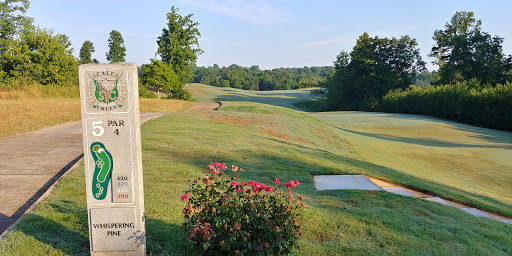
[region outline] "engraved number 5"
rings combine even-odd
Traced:
[[[100,125],[102,125],[102,121],[93,121],[92,123],[92,127],[93,129],[92,134],[95,136],[102,136],[104,132],[104,128]]]

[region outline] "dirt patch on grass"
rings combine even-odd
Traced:
[[[211,116],[212,120],[218,123],[223,123],[240,125],[241,126],[248,127],[251,125],[256,125],[263,126],[264,122],[260,120],[251,117],[247,117],[228,115],[224,115],[220,116]]]
[[[289,136],[285,134],[277,133],[274,128],[261,128],[260,131],[260,133],[264,133],[269,135],[273,137],[282,138],[280,139],[290,140]]]
[[[419,217],[424,216],[428,216],[428,214],[427,214],[423,211],[417,211],[419,210],[413,212],[413,214],[414,216]]]

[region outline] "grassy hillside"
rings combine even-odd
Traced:
[[[436,203],[376,191],[332,191],[316,192],[312,180],[312,174],[343,173],[363,173],[399,176],[403,173],[365,161],[343,131],[307,115],[283,108],[253,103],[226,102],[220,111],[182,112],[165,116],[142,125],[142,133],[148,252],[154,255],[197,255],[181,233],[180,226],[183,220],[181,211],[185,204],[179,199],[187,185],[187,180],[205,175],[207,164],[216,161],[237,165],[248,171],[241,176],[246,180],[271,183],[273,178],[279,178],[284,181],[291,179],[300,181],[295,194],[304,195],[308,207],[304,209],[303,227],[304,237],[299,241],[301,248],[299,255],[405,255],[510,255],[512,251],[512,226],[494,220],[480,219],[452,207],[447,207]],[[31,255],[88,255],[87,222],[83,164],[60,182],[50,196],[22,221],[0,245],[0,255]],[[416,177],[405,175],[405,180],[428,184],[428,182]]]
[[[315,88],[308,88],[296,90],[254,91],[249,91],[233,88],[222,88],[195,83],[187,85],[185,88],[192,92],[193,96],[197,98],[197,102],[235,101],[255,102],[284,107],[299,111],[303,110],[295,106],[296,103],[303,102],[311,99],[311,95],[310,92]]]
[[[353,165],[361,169],[356,173],[364,173],[432,194],[512,217],[512,158],[507,156],[512,156],[512,133],[476,127],[419,115],[412,115],[381,113],[346,112],[309,113],[309,115],[335,128],[337,134],[350,145],[350,149],[357,154],[350,155]],[[200,101],[249,99],[250,101],[280,106],[301,105],[311,105],[302,103],[312,98],[307,90],[261,92],[240,90],[229,88],[221,88],[198,84],[194,84],[189,88],[195,90]],[[335,163],[325,168],[325,173],[341,173]],[[310,130],[301,135],[307,137],[316,132]],[[340,150],[332,149],[332,153],[339,154]],[[265,97],[268,93],[273,97]]]
[[[412,188],[509,216],[512,216],[512,158],[507,156],[512,156],[512,133],[476,127],[423,116],[399,114],[353,112],[327,112],[310,114],[316,118],[322,120],[336,128],[341,132],[344,139],[351,143],[361,159],[373,165],[382,167],[383,172],[372,175],[392,181]]]

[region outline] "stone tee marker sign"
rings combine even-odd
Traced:
[[[80,89],[86,182],[89,227],[90,249],[92,255],[145,255],[145,228],[144,205],[142,174],[142,158],[141,149],[137,67],[136,63],[118,63],[114,64],[87,64],[79,66]]]

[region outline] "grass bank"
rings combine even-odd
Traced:
[[[301,249],[298,255],[501,255],[510,255],[512,251],[512,229],[508,224],[486,219],[480,219],[454,208],[431,202],[381,192],[365,191],[332,191],[316,192],[311,174],[342,173],[393,174],[397,176],[403,175],[398,171],[373,164],[360,158],[360,154],[338,129],[307,115],[281,108],[251,103],[225,103],[220,111],[186,112],[170,115],[148,122],[142,126],[142,133],[148,252],[154,255],[198,255],[185,239],[180,228],[184,203],[179,200],[189,180],[205,174],[207,164],[216,161],[237,165],[248,171],[241,178],[268,183],[274,178],[299,180],[302,184],[297,187],[296,194],[304,195],[308,207],[304,209],[303,228],[304,237],[299,242]],[[0,245],[0,254],[65,255],[88,255],[87,222],[83,164],[58,183],[51,195],[31,212]],[[405,175],[407,179],[420,183],[428,181]]]
[[[349,160],[361,169],[353,173],[364,173],[428,193],[446,198],[493,212],[512,217],[512,157],[512,133],[477,127],[425,116],[388,113],[373,113],[340,111],[335,112],[309,113],[309,115],[324,122],[336,130],[336,134],[348,143],[355,155],[349,155]],[[286,107],[292,105],[316,112],[322,101],[313,98],[307,90],[259,92],[192,84],[190,89],[197,93],[199,101],[216,100],[222,99],[227,101],[239,99]],[[325,168],[325,174],[342,173],[349,169],[340,170],[335,163]],[[317,131],[305,128],[305,132],[300,135],[306,138]],[[337,155],[344,150],[334,148],[329,151]],[[283,128],[278,126],[273,132],[280,134]],[[322,147],[329,145],[325,142]],[[273,97],[266,97],[268,93]]]
[[[237,101],[254,102],[284,107],[302,112],[304,110],[294,105],[297,103],[310,100],[311,96],[310,91],[316,88],[307,88],[295,90],[285,90],[263,91],[249,91],[240,89],[223,87],[223,88],[207,85],[195,83],[187,84],[185,88],[190,91],[197,100],[197,102]]]
[[[373,172],[372,176],[382,178],[418,190],[508,216],[512,216],[512,158],[506,156],[512,155],[512,133],[488,129],[417,115],[355,112],[326,112],[310,114],[314,117],[324,121],[340,131],[344,139],[349,142],[362,160],[381,169],[381,172]]]

